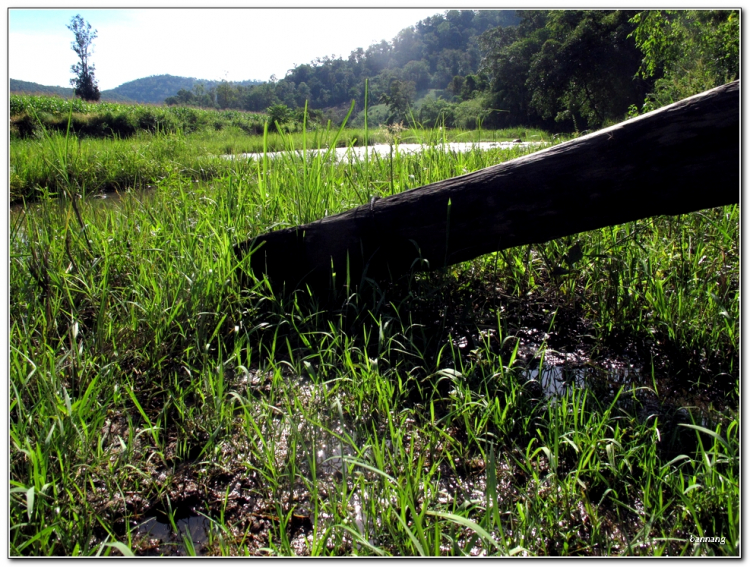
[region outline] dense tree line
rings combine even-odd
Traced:
[[[276,115],[284,116],[282,107],[319,109],[356,104],[357,110],[363,109],[367,84],[370,106],[380,103],[389,109],[380,117],[387,122],[416,119],[428,126],[438,125],[471,127],[481,123],[489,127],[520,125],[537,126],[552,130],[581,131],[598,127],[733,80],[739,76],[739,11],[529,10],[525,11],[449,10],[402,30],[395,38],[352,51],[347,58],[322,57],[289,70],[284,78],[250,86],[223,82],[209,88],[199,84],[167,99],[166,103],[259,111],[275,108]]]
[[[390,42],[383,40],[368,47],[355,49],[346,57],[320,57],[291,69],[284,78],[278,80],[274,77],[261,85],[247,87],[231,83],[224,83],[201,92],[185,89],[167,100],[167,104],[192,104],[202,106],[212,105],[221,108],[238,108],[253,111],[262,111],[272,105],[283,104],[291,108],[303,107],[307,100],[310,108],[324,108],[349,104],[355,99],[358,108],[363,108],[365,96],[365,79],[368,79],[369,100],[376,103],[384,95],[390,97],[394,95],[393,89],[416,94],[431,89],[445,89],[454,76],[476,73],[482,58],[478,41],[481,34],[493,28],[517,24],[520,18],[512,11],[480,10],[451,10],[423,20],[403,30]]]
[[[488,78],[489,88],[483,95],[485,109],[498,109],[488,113],[488,123],[495,126],[521,123],[568,130],[596,128],[642,110],[649,110],[714,87],[739,77],[739,19],[737,11],[646,11],[568,10],[564,11],[520,11],[521,23],[513,28],[494,28],[480,37],[483,59],[480,71]]]
[[[647,79],[636,77],[643,55],[630,35],[636,27],[631,21],[637,12],[592,10],[522,11],[520,24],[514,28],[492,30],[482,36],[481,43],[484,57],[481,69],[489,81],[485,103],[488,108],[497,109],[487,117],[493,125],[525,123],[545,126],[558,125],[567,130],[595,127],[625,114],[630,105],[641,103],[652,85]]]

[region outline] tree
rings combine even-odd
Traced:
[[[415,95],[415,88],[413,83],[408,81],[401,81],[396,79],[392,79],[389,86],[389,94],[382,94],[379,99],[380,102],[388,105],[389,115],[386,121],[388,124],[405,121],[408,116],[410,103]]]
[[[548,32],[545,26],[546,14],[539,11],[522,12],[522,20],[518,27],[495,28],[486,32],[480,37],[479,42],[484,56],[480,70],[490,78],[489,99],[490,108],[501,109],[508,112],[496,112],[491,115],[493,126],[497,127],[523,123],[529,125],[539,121],[533,117],[529,105],[531,94],[527,84],[527,80],[532,59],[547,39]]]
[[[238,89],[224,79],[216,88],[216,101],[219,108],[224,109],[236,106],[238,97]]]
[[[285,124],[293,120],[293,112],[284,104],[276,104],[267,108],[266,112],[268,116],[269,129],[273,131],[282,131]]]
[[[431,79],[429,66],[427,62],[423,60],[411,60],[403,68],[402,74],[405,79],[414,83],[417,90],[420,91],[428,88]]]
[[[637,26],[631,35],[644,56],[638,75],[645,78],[656,77],[654,92],[649,95],[642,110],[647,111],[731,81],[739,77],[740,72],[739,61],[739,10],[657,10],[637,13],[630,21]]]
[[[616,120],[625,114],[629,106],[642,100],[646,93],[647,82],[634,77],[639,67],[642,55],[629,35],[635,27],[629,20],[635,14],[624,11],[587,10],[583,11],[551,11],[545,26],[550,36],[531,60],[527,85],[532,93],[530,106],[545,119],[553,118],[557,121],[564,121],[582,129],[600,126],[608,120]]]
[[[251,111],[261,111],[280,102],[275,94],[275,85],[271,83],[263,83],[263,84],[250,87],[245,94],[241,104],[243,109]]]
[[[435,99],[426,98],[419,110],[419,120],[426,128],[449,127],[454,127],[454,121],[455,105],[448,102],[441,97]]]
[[[176,95],[165,98],[164,103],[170,106],[177,105],[182,105],[184,106],[194,104],[194,96],[192,92],[186,89],[180,89]]]
[[[490,80],[490,91],[486,97],[490,108],[508,111],[490,115],[494,126],[525,123],[549,128],[580,129],[596,128],[610,121],[622,119],[631,105],[643,100],[651,82],[634,76],[643,56],[629,36],[636,26],[629,20],[636,12],[604,10],[560,10],[544,11],[520,11],[521,22],[517,28],[496,28],[484,33],[479,41],[484,56],[480,73]]]
[[[95,66],[89,63],[89,58],[93,51],[92,45],[97,36],[97,31],[92,29],[90,23],[86,22],[80,15],[75,15],[67,27],[74,33],[75,41],[71,43],[72,48],[81,61],[70,68],[76,76],[70,80],[71,85],[75,87],[75,95],[87,101],[97,101],[101,98],[96,80],[94,76]]]

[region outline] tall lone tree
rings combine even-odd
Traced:
[[[71,66],[71,70],[76,76],[70,80],[71,85],[75,87],[75,95],[87,101],[99,101],[100,93],[94,74],[95,66],[89,63],[89,58],[93,51],[92,45],[97,36],[97,30],[92,30],[90,23],[86,22],[80,15],[75,15],[67,27],[74,33],[75,41],[71,43],[72,48],[79,58],[80,62]]]

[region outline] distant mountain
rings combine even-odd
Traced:
[[[74,95],[74,89],[54,86],[47,86],[32,82],[13,79],[10,79],[10,92],[17,93],[56,95],[65,98],[72,98]]]
[[[101,91],[101,100],[112,102],[134,102],[158,104],[162,104],[165,98],[176,95],[180,89],[191,90],[196,83],[203,83],[207,90],[219,84],[220,81],[205,80],[167,75],[157,75],[131,81],[112,89]],[[42,85],[37,83],[13,79],[10,79],[10,93],[22,93],[55,95],[65,98],[73,98],[75,89],[70,88]],[[250,80],[231,83],[234,85],[249,86],[261,84],[261,81]]]
[[[116,94],[137,102],[162,104],[165,98],[176,95],[182,89],[191,90],[195,84],[202,83],[207,90],[218,85],[221,81],[215,81],[175,76],[166,74],[147,77],[128,82],[108,91],[102,91],[103,96],[105,92]],[[246,86],[261,84],[261,81],[247,80],[230,84]]]
[[[42,85],[38,83],[14,79],[10,79],[10,92],[13,93],[37,94],[57,96],[65,99],[74,97],[74,89],[63,87]],[[108,102],[133,102],[132,100],[117,93],[113,90],[101,91],[101,100]]]

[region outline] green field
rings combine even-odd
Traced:
[[[179,121],[149,129],[137,120],[165,109],[103,107],[108,113],[134,115],[132,135],[87,134],[68,125],[106,123],[96,108],[41,109],[41,99],[11,115],[31,122],[32,133],[12,135],[10,152],[12,209],[10,233],[10,555],[138,555],[739,555],[739,458],[739,206],[729,206],[676,217],[657,217],[492,254],[450,268],[379,284],[364,283],[351,295],[321,298],[306,290],[278,295],[255,275],[241,288],[232,245],[258,234],[330,215],[390,194],[476,170],[525,154],[529,149],[451,152],[434,145],[421,154],[337,162],[320,153],[305,160],[298,153],[271,160],[226,160],[220,154],[375,143],[551,137],[532,131],[351,130],[307,124],[291,133],[264,133],[263,117],[194,111],[203,121],[192,130]],[[241,125],[261,123],[260,135]]]

